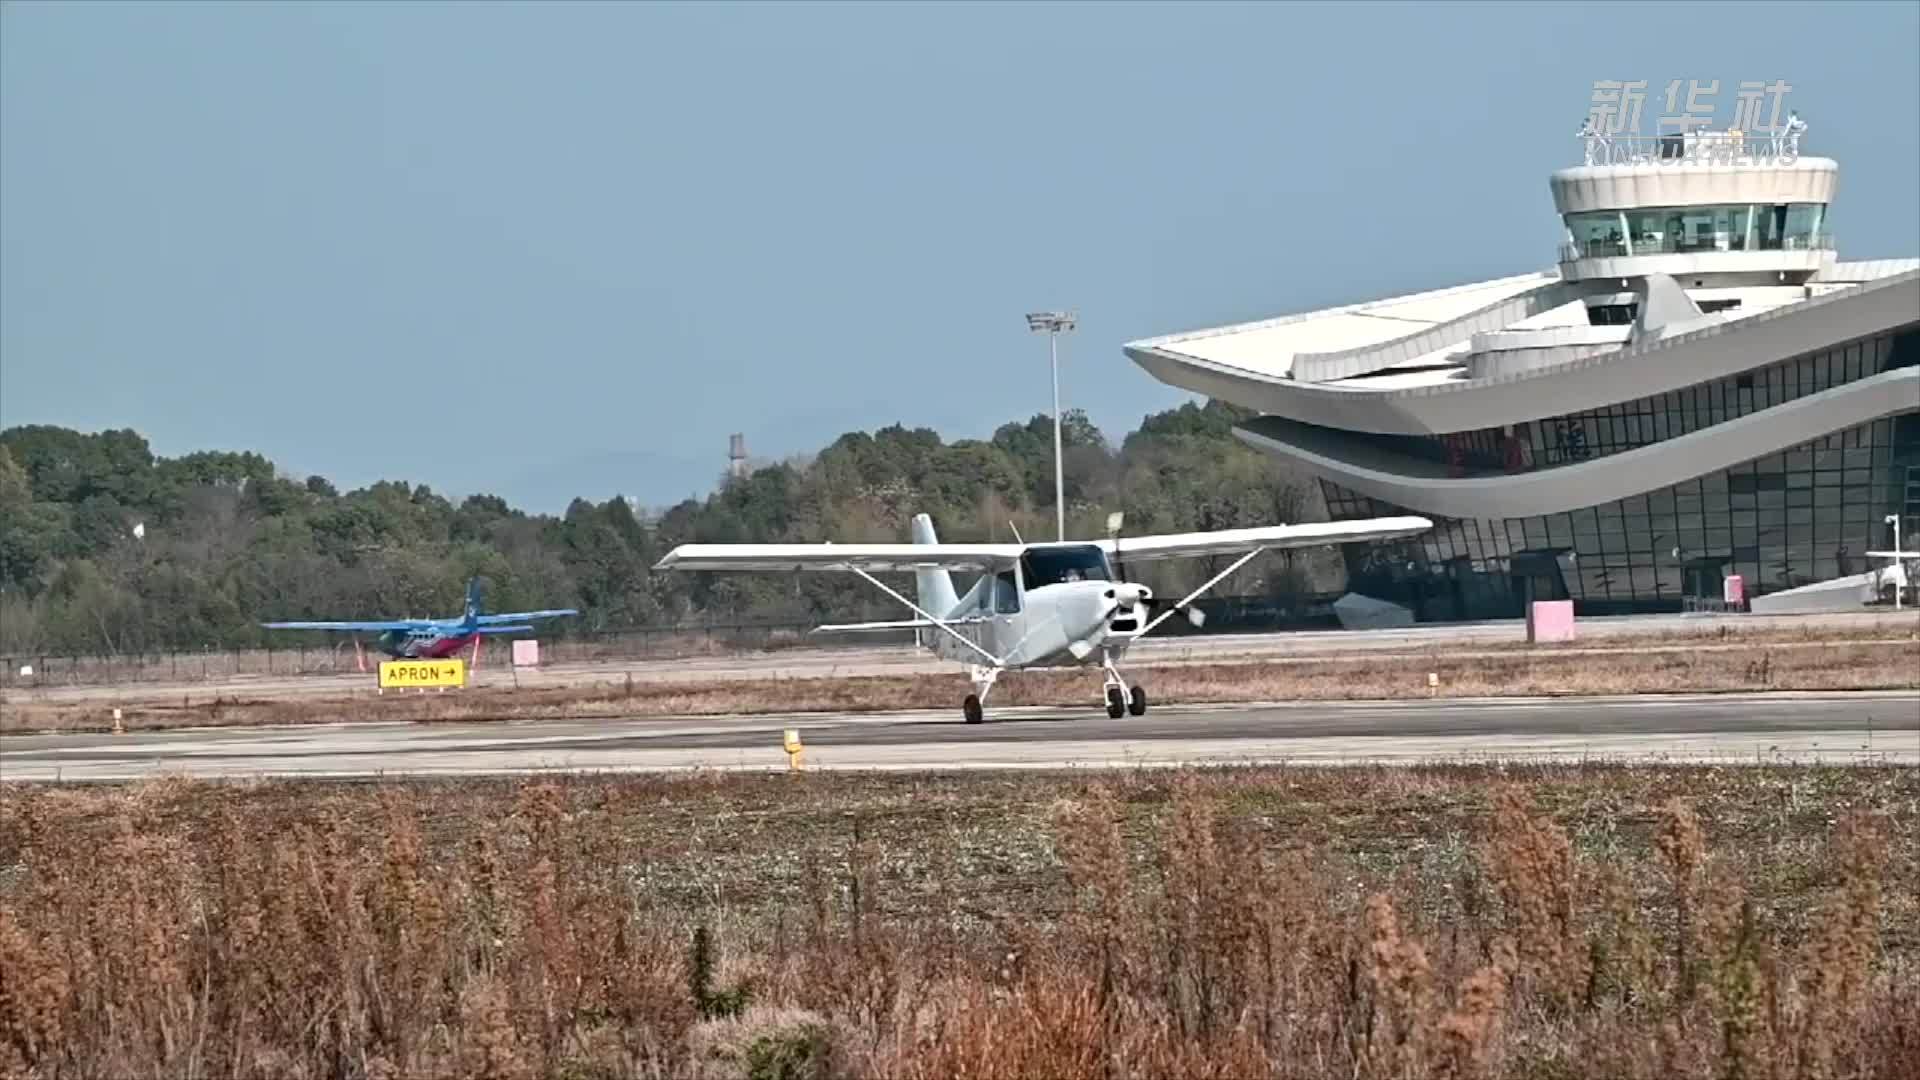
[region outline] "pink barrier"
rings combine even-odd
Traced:
[[[1527,616],[1527,635],[1529,643],[1573,641],[1575,637],[1573,600],[1558,600],[1554,601],[1536,601],[1529,605]]]
[[[1723,590],[1725,603],[1733,609],[1738,610],[1744,606],[1744,578],[1740,575],[1736,574],[1727,576],[1724,580]]]

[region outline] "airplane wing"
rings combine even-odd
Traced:
[[[996,570],[1013,566],[1026,548],[1020,544],[686,544],[674,548],[653,567],[657,570],[730,570],[809,571],[856,570],[872,572],[902,571],[925,567],[941,567],[951,569]]]
[[[484,627],[558,617],[579,615],[576,609],[546,609],[533,611],[487,614],[479,615],[476,620],[477,625]]]
[[[529,624],[521,625],[484,625],[477,628],[479,634],[487,635],[534,631],[535,627]]]
[[[1230,530],[1201,533],[1153,535],[1127,539],[1118,544],[1118,557],[1130,561],[1204,555],[1240,554],[1232,564],[1165,610],[1130,637],[1137,642],[1177,612],[1185,611],[1196,627],[1204,621],[1199,609],[1192,607],[1193,602],[1265,550],[1397,538],[1419,534],[1434,527],[1429,519],[1413,516]],[[1102,544],[1110,554],[1116,554],[1115,544],[1110,540]]]
[[[1423,517],[1407,516],[1374,519],[1262,527],[1179,534],[1147,535],[1095,541],[1111,556],[1117,555],[1127,563],[1171,558],[1229,554],[1270,549],[1303,547],[1400,538],[1429,531],[1434,523]]]
[[[260,624],[263,628],[277,629],[373,632],[395,630],[404,630],[433,625],[432,620],[390,620],[386,621],[319,621],[269,622]]]

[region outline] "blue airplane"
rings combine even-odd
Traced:
[[[484,636],[533,631],[531,621],[579,614],[574,608],[490,614],[480,612],[480,581],[476,578],[469,582],[464,613],[461,617],[441,619],[407,619],[364,621],[306,621],[261,623],[268,629],[336,631],[377,633],[376,646],[391,657],[402,659],[439,659],[449,656]]]

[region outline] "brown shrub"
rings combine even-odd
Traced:
[[[1700,943],[1703,933],[1700,918],[1702,882],[1701,873],[1706,857],[1705,837],[1692,808],[1677,798],[1661,807],[1661,826],[1654,843],[1668,882],[1672,902],[1673,922],[1669,933],[1676,994],[1683,1001],[1691,1001],[1698,982],[1703,950]]]
[[[1506,1004],[1508,976],[1501,966],[1494,964],[1478,969],[1461,985],[1457,1004],[1438,1022],[1436,1074],[1447,1077],[1468,1078],[1487,1075],[1493,1044]]]
[[[1491,837],[1484,848],[1488,871],[1497,888],[1505,914],[1505,929],[1515,947],[1519,969],[1513,973],[1525,988],[1537,990],[1564,1006],[1588,982],[1584,966],[1590,958],[1578,945],[1574,903],[1576,884],[1571,845],[1565,832],[1551,820],[1537,815],[1522,792],[1508,788],[1496,795]]]
[[[1812,937],[1804,946],[1795,1012],[1795,1074],[1814,1079],[1858,1074],[1865,1030],[1860,1021],[1866,1016],[1872,964],[1880,939],[1879,925],[1886,825],[1879,816],[1853,812],[1840,820],[1829,853],[1829,873],[1834,881]]]
[[[168,784],[93,790],[0,789],[0,1075],[439,1076],[1074,1077],[1906,1076],[1920,1055],[1918,936],[1895,919],[1920,908],[1912,882],[1889,868],[1913,864],[1915,837],[1876,812],[1842,815],[1817,862],[1716,858],[1692,806],[1710,807],[1717,829],[1755,824],[1819,838],[1825,818],[1777,815],[1776,777],[1864,806],[1903,809],[1913,797],[1910,773],[1830,771],[1597,769],[1268,770],[1100,775],[1063,794],[1058,776],[547,779],[349,786]],[[1579,823],[1605,817],[1608,838],[1596,849]],[[1482,867],[1489,899],[1461,894]],[[1493,814],[1473,827],[1493,784]]]

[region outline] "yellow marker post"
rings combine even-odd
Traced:
[[[381,689],[398,688],[460,687],[465,685],[466,665],[461,659],[442,659],[438,660],[394,660],[381,662],[379,666],[379,685]]]
[[[785,729],[783,747],[789,758],[790,770],[797,771],[803,769],[802,753],[804,749],[798,729]]]

